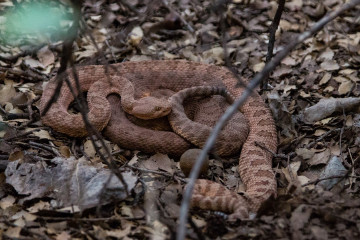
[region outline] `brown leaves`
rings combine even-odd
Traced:
[[[358,222],[360,218],[358,195],[360,187],[358,179],[349,176],[359,176],[360,117],[352,107],[357,107],[359,95],[360,34],[357,30],[357,13],[350,11],[338,18],[315,36],[307,40],[282,61],[281,65],[271,73],[269,81],[270,89],[266,97],[274,115],[280,141],[278,153],[284,156],[274,158],[274,168],[277,168],[278,199],[271,201],[272,205],[254,220],[226,226],[227,233],[217,237],[224,239],[267,239],[270,235],[280,239],[324,239],[328,238],[355,239],[359,236]],[[52,239],[93,238],[171,238],[176,229],[183,184],[178,164],[166,154],[149,156],[125,151],[106,141],[121,167],[125,163],[131,166],[138,166],[137,177],[125,175],[132,185],[136,178],[140,180],[127,200],[107,205],[99,212],[105,215],[99,218],[92,209],[82,216],[79,212],[78,204],[92,206],[98,203],[98,193],[110,171],[99,162],[99,158],[90,140],[76,140],[55,133],[47,127],[21,138],[22,130],[6,128],[2,126],[18,126],[30,119],[25,115],[15,115],[20,118],[7,120],[9,114],[27,114],[31,108],[37,115],[36,102],[27,107],[28,102],[40,95],[44,78],[34,78],[40,82],[36,85],[30,83],[33,73],[54,74],[59,64],[58,52],[60,45],[55,43],[22,55],[22,50],[0,45],[0,104],[7,114],[0,113],[0,138],[14,137],[11,143],[0,140],[0,158],[8,164],[7,179],[19,192],[30,196],[11,195],[4,190],[9,184],[1,184],[0,214],[7,217],[12,225],[1,224],[2,233],[11,238],[41,238],[43,234]],[[114,3],[86,0],[84,4],[84,19],[95,41],[103,52],[98,54],[95,46],[86,34],[77,38],[74,44],[74,52],[76,63],[86,64],[157,59],[184,59],[222,65],[225,61],[223,42],[227,44],[227,53],[241,79],[249,80],[264,67],[268,41],[268,29],[277,7],[276,1],[232,1],[224,12],[225,28],[223,33],[219,24],[219,17],[211,11],[212,2],[206,0],[197,5],[188,0],[167,2],[176,13],[172,13],[161,1],[121,1]],[[324,14],[343,4],[343,0],[310,1],[288,0],[277,32],[274,53],[278,52],[298,34],[307,29]],[[207,178],[218,181],[237,192],[245,190],[239,179],[236,167],[238,163],[235,159],[229,162],[211,159]],[[209,238],[204,229],[209,226],[206,217],[211,213],[194,210],[192,218],[197,225],[199,231]],[[124,190],[115,188],[109,194],[116,199],[123,199]],[[188,238],[197,238],[194,228],[188,227]],[[26,131],[37,129],[42,124],[38,121],[28,127]],[[73,156],[87,156],[89,161],[73,159]],[[54,211],[60,204],[75,206]],[[347,170],[349,175],[341,181],[335,175],[344,175]],[[6,1],[0,4],[1,10],[12,2]],[[22,204],[22,198],[33,200]],[[54,156],[62,156],[61,160],[53,160]],[[130,163],[126,159],[134,155]],[[45,209],[48,215],[40,215]],[[0,15],[0,24],[5,21]],[[117,181],[115,187],[122,186]],[[26,232],[33,229],[36,233]]]
[[[10,101],[15,95],[16,94],[16,90],[15,90],[13,81],[7,80],[9,81],[5,81],[5,84],[0,84],[0,104],[5,104],[5,103]]]

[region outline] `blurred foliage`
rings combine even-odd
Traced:
[[[0,32],[1,34],[0,43],[4,43],[10,45],[21,45],[25,44],[29,45],[37,45],[48,42],[63,40],[68,37],[68,29],[72,26],[73,12],[71,7],[62,4],[56,1],[30,1],[20,3],[5,10],[5,14],[0,18]]]

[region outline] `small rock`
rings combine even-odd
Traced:
[[[195,164],[196,160],[201,152],[203,150],[199,149],[190,149],[185,152],[182,155],[180,159],[180,167],[186,177],[188,177],[190,173],[192,168]],[[209,157],[207,156],[204,163],[203,164],[200,171],[200,175],[206,175],[209,165]]]

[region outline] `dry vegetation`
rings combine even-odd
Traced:
[[[107,192],[103,187],[111,173],[94,148],[89,138],[76,139],[60,134],[41,124],[38,106],[44,83],[56,74],[60,66],[62,43],[57,36],[45,34],[37,36],[31,35],[11,40],[19,46],[0,43],[0,230],[3,239],[166,239],[175,238],[184,177],[178,167],[178,159],[161,154],[151,155],[122,149],[105,139],[105,144],[110,150],[117,166],[128,170],[123,174],[131,195],[127,197],[122,184],[115,177],[108,185],[114,188]],[[327,25],[316,35],[306,40],[286,57],[269,77],[267,89],[263,94],[271,109],[277,125],[279,143],[278,152],[273,161],[273,167],[277,174],[278,197],[267,202],[255,219],[229,224],[221,214],[193,209],[187,235],[192,239],[331,239],[360,239],[360,147],[360,116],[358,112],[360,89],[360,10],[359,5]],[[277,8],[277,1],[260,0],[250,1],[233,0],[224,5],[217,5],[207,0],[153,1],[139,0],[123,1],[85,0],[82,4],[82,16],[81,31],[74,42],[73,57],[76,64],[84,65],[155,59],[182,59],[219,65],[229,62],[241,81],[247,82],[264,67],[269,39],[268,30]],[[276,35],[274,52],[278,52],[296,36],[308,29],[321,18],[344,4],[343,0],[312,1],[308,0],[288,0]],[[207,178],[221,183],[239,193],[244,190],[236,170],[237,158],[226,162],[212,157]],[[0,11],[4,13],[12,8],[10,1],[0,1]],[[62,5],[62,12],[71,13],[67,5]],[[335,98],[327,101],[319,101],[326,98]],[[5,19],[0,16],[0,25]],[[223,27],[219,23],[223,16]],[[4,33],[0,26],[0,36]]]

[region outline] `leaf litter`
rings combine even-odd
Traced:
[[[37,48],[33,54],[20,55],[27,47],[0,46],[0,67],[7,67],[7,72],[0,68],[0,161],[6,165],[0,176],[0,228],[4,236],[15,238],[28,237],[58,239],[87,238],[113,239],[156,238],[173,238],[176,230],[184,178],[176,158],[161,154],[150,155],[126,150],[106,141],[120,167],[126,162],[130,169],[124,175],[131,195],[127,197],[119,180],[113,177],[104,196],[102,188],[112,174],[100,161],[90,139],[72,139],[45,127],[38,121],[26,129],[27,133],[15,128],[28,120],[31,114],[38,118],[38,103],[31,101],[41,95],[43,81],[53,76],[60,65],[59,43],[51,43]],[[198,227],[188,227],[188,238],[197,239],[199,232],[207,239],[267,239],[271,236],[281,239],[357,239],[360,234],[359,168],[360,118],[357,108],[360,94],[358,69],[360,65],[358,24],[355,11],[350,11],[327,26],[315,36],[307,40],[291,53],[270,76],[271,90],[265,94],[276,121],[279,139],[278,156],[273,160],[278,182],[278,198],[268,203],[255,220],[223,225],[223,219],[208,211],[192,210],[192,221]],[[154,59],[183,59],[215,64],[225,64],[223,35],[227,35],[227,54],[243,80],[249,80],[264,66],[268,40],[267,29],[276,10],[277,1],[233,1],[226,8],[226,29],[221,31],[218,17],[208,9],[212,1],[204,1],[199,5],[186,0],[169,3],[170,8],[157,1],[150,4],[139,0],[122,3],[84,1],[84,19],[104,55],[99,54],[87,36],[79,36],[74,47],[75,62],[82,64],[93,64],[95,60],[117,62],[127,59],[134,61]],[[295,36],[308,28],[321,17],[346,2],[341,0],[328,0],[322,2],[291,0],[287,2],[277,33],[275,52],[279,51]],[[224,161],[211,157],[207,178],[217,181],[238,192],[244,191],[236,169],[237,160]],[[12,6],[9,0],[0,4],[2,10]],[[130,9],[148,13],[143,17]],[[99,216],[95,207],[102,205]],[[179,25],[178,20],[175,12],[182,18]]]

